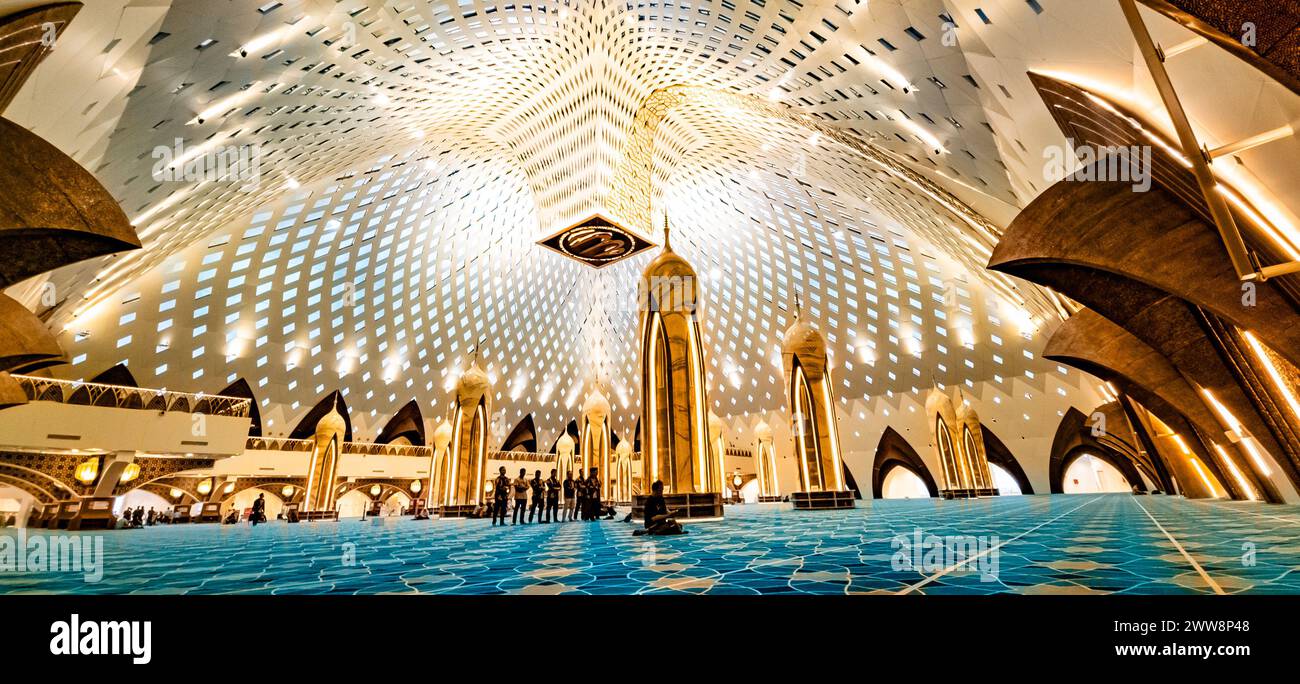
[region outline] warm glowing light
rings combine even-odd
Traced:
[[[1275,387],[1283,396],[1294,417],[1300,420],[1300,403],[1295,395],[1290,384],[1284,378],[1266,351],[1264,347],[1252,333],[1244,330],[1243,335],[1248,342],[1260,363],[1265,369]]]
[[[1209,389],[1201,388],[1202,393],[1206,400],[1220,417],[1221,421],[1230,431],[1236,435],[1239,442],[1244,447],[1261,474],[1266,477],[1272,476],[1272,471],[1263,455],[1238,419],[1221,403],[1217,399]]]
[[[171,498],[175,499],[179,499],[182,495],[183,491],[177,488],[171,488],[169,492]]]
[[[1241,490],[1246,493],[1247,498],[1255,501],[1260,500],[1254,488],[1250,486],[1241,470],[1223,447],[1216,443],[1214,447],[1222,460],[1228,467],[1231,474]]]
[[[1214,487],[1207,473],[1197,458],[1193,457],[1188,459],[1202,480],[1205,487],[1215,498],[1218,498]]]
[[[77,466],[74,472],[75,478],[83,484],[88,485],[95,481],[98,475],[99,467],[99,458],[92,458],[83,462]]]
[[[382,488],[379,484],[375,484],[369,489],[371,497],[376,497],[380,495]]]
[[[294,494],[295,488],[290,485],[285,485],[281,490],[281,494],[286,498],[290,497]]]
[[[139,477],[141,471],[140,466],[136,463],[129,463],[124,469],[119,482],[126,483],[133,481]]]
[[[423,487],[422,481],[418,480],[413,480],[410,485],[410,490],[412,493],[419,494]]]
[[[213,483],[210,478],[202,481],[196,487],[197,492],[201,495],[207,495],[212,491]]]

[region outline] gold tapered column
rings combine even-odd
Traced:
[[[557,440],[556,447],[556,455],[555,466],[559,476],[563,477],[574,472],[576,466],[574,453],[575,447],[575,442],[567,431]]]
[[[709,412],[709,426],[710,446],[714,456],[714,465],[709,474],[710,478],[709,491],[718,491],[725,494],[729,487],[725,470],[725,423],[716,414]]]
[[[339,457],[346,429],[346,422],[335,406],[317,424],[313,437],[314,444],[309,464],[308,478],[303,501],[303,510],[307,512],[328,511],[334,510],[337,491],[335,484]]]
[[[946,498],[964,498],[999,494],[992,484],[991,471],[984,448],[981,425],[977,413],[961,399],[955,404],[950,396],[936,388],[931,390],[926,401],[926,413],[942,478],[941,493]]]
[[[613,500],[620,502],[631,502],[633,495],[633,479],[631,458],[632,448],[629,442],[625,440],[620,442],[615,451],[613,479],[614,483],[612,493]]]
[[[656,480],[663,481],[666,494],[721,492],[715,454],[709,443],[705,362],[698,322],[699,282],[694,269],[681,257],[672,251],[666,223],[664,251],[644,271],[641,282],[642,411],[644,476],[647,487]]]
[[[825,342],[817,328],[796,309],[796,321],[785,333],[782,357],[787,385],[789,406],[791,411],[794,447],[800,479],[801,492],[841,492],[845,489],[830,373],[828,368]]]
[[[439,506],[445,502],[448,479],[448,447],[452,438],[452,425],[445,417],[433,433],[433,442],[434,450],[430,462],[428,491],[427,496],[430,509]]]
[[[759,497],[775,497],[780,495],[779,480],[776,471],[775,453],[773,443],[773,428],[765,421],[761,420],[755,427],[756,442],[755,461],[755,468],[759,486]]]
[[[488,454],[488,449],[491,384],[487,374],[477,366],[476,360],[463,374],[457,384],[455,394],[455,411],[452,422],[452,440],[448,451],[449,470],[447,494],[444,505],[454,507],[467,507],[477,505],[482,500]]]
[[[600,497],[607,500],[610,495],[610,431],[607,419],[610,412],[610,403],[600,390],[596,389],[588,398],[583,409],[582,446],[580,452],[584,457],[586,464],[583,474],[589,474],[591,467],[597,468],[601,486]]]

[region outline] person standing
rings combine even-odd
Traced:
[[[250,516],[250,520],[253,526],[266,521],[265,512],[265,495],[260,492],[257,498],[253,503],[252,512]]]
[[[542,522],[545,509],[545,483],[541,476],[542,472],[540,469],[535,471],[534,477],[530,482],[531,494],[532,498],[528,516],[529,523],[533,522],[535,513],[538,523]]]
[[[545,517],[544,522],[559,522],[558,513],[559,496],[561,488],[556,469],[550,470],[550,476],[546,481],[546,498]]]
[[[575,499],[573,520],[585,519],[585,502],[587,491],[585,477],[580,468],[575,483]]]
[[[510,480],[507,475],[505,466],[500,466],[498,475],[494,481],[494,495],[492,515],[492,526],[498,525],[498,520],[503,527],[508,503],[511,484]]]
[[[527,525],[526,513],[529,488],[529,484],[526,478],[526,468],[520,468],[519,475],[513,482],[515,504],[512,524],[516,525],[522,522]]]
[[[576,511],[575,504],[575,483],[573,477],[572,470],[566,474],[566,478],[563,483],[564,508],[563,515],[564,521],[568,521],[572,518]]]
[[[600,482],[597,468],[592,467],[586,485],[588,494],[585,500],[587,508],[587,512],[584,518],[588,520],[598,520],[601,514],[601,497]]]

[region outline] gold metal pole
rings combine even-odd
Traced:
[[[1184,153],[1191,161],[1198,185],[1206,201],[1232,264],[1240,280],[1255,280],[1264,275],[1256,269],[1225,199],[1217,190],[1218,184],[1209,166],[1209,162],[1197,139],[1172,83],[1163,65],[1164,57],[1150,35],[1133,0],[1119,0],[1120,5],[1179,138]]]

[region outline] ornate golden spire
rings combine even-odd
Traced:
[[[667,213],[665,211],[664,216],[664,249],[667,251],[671,251],[669,222]]]

